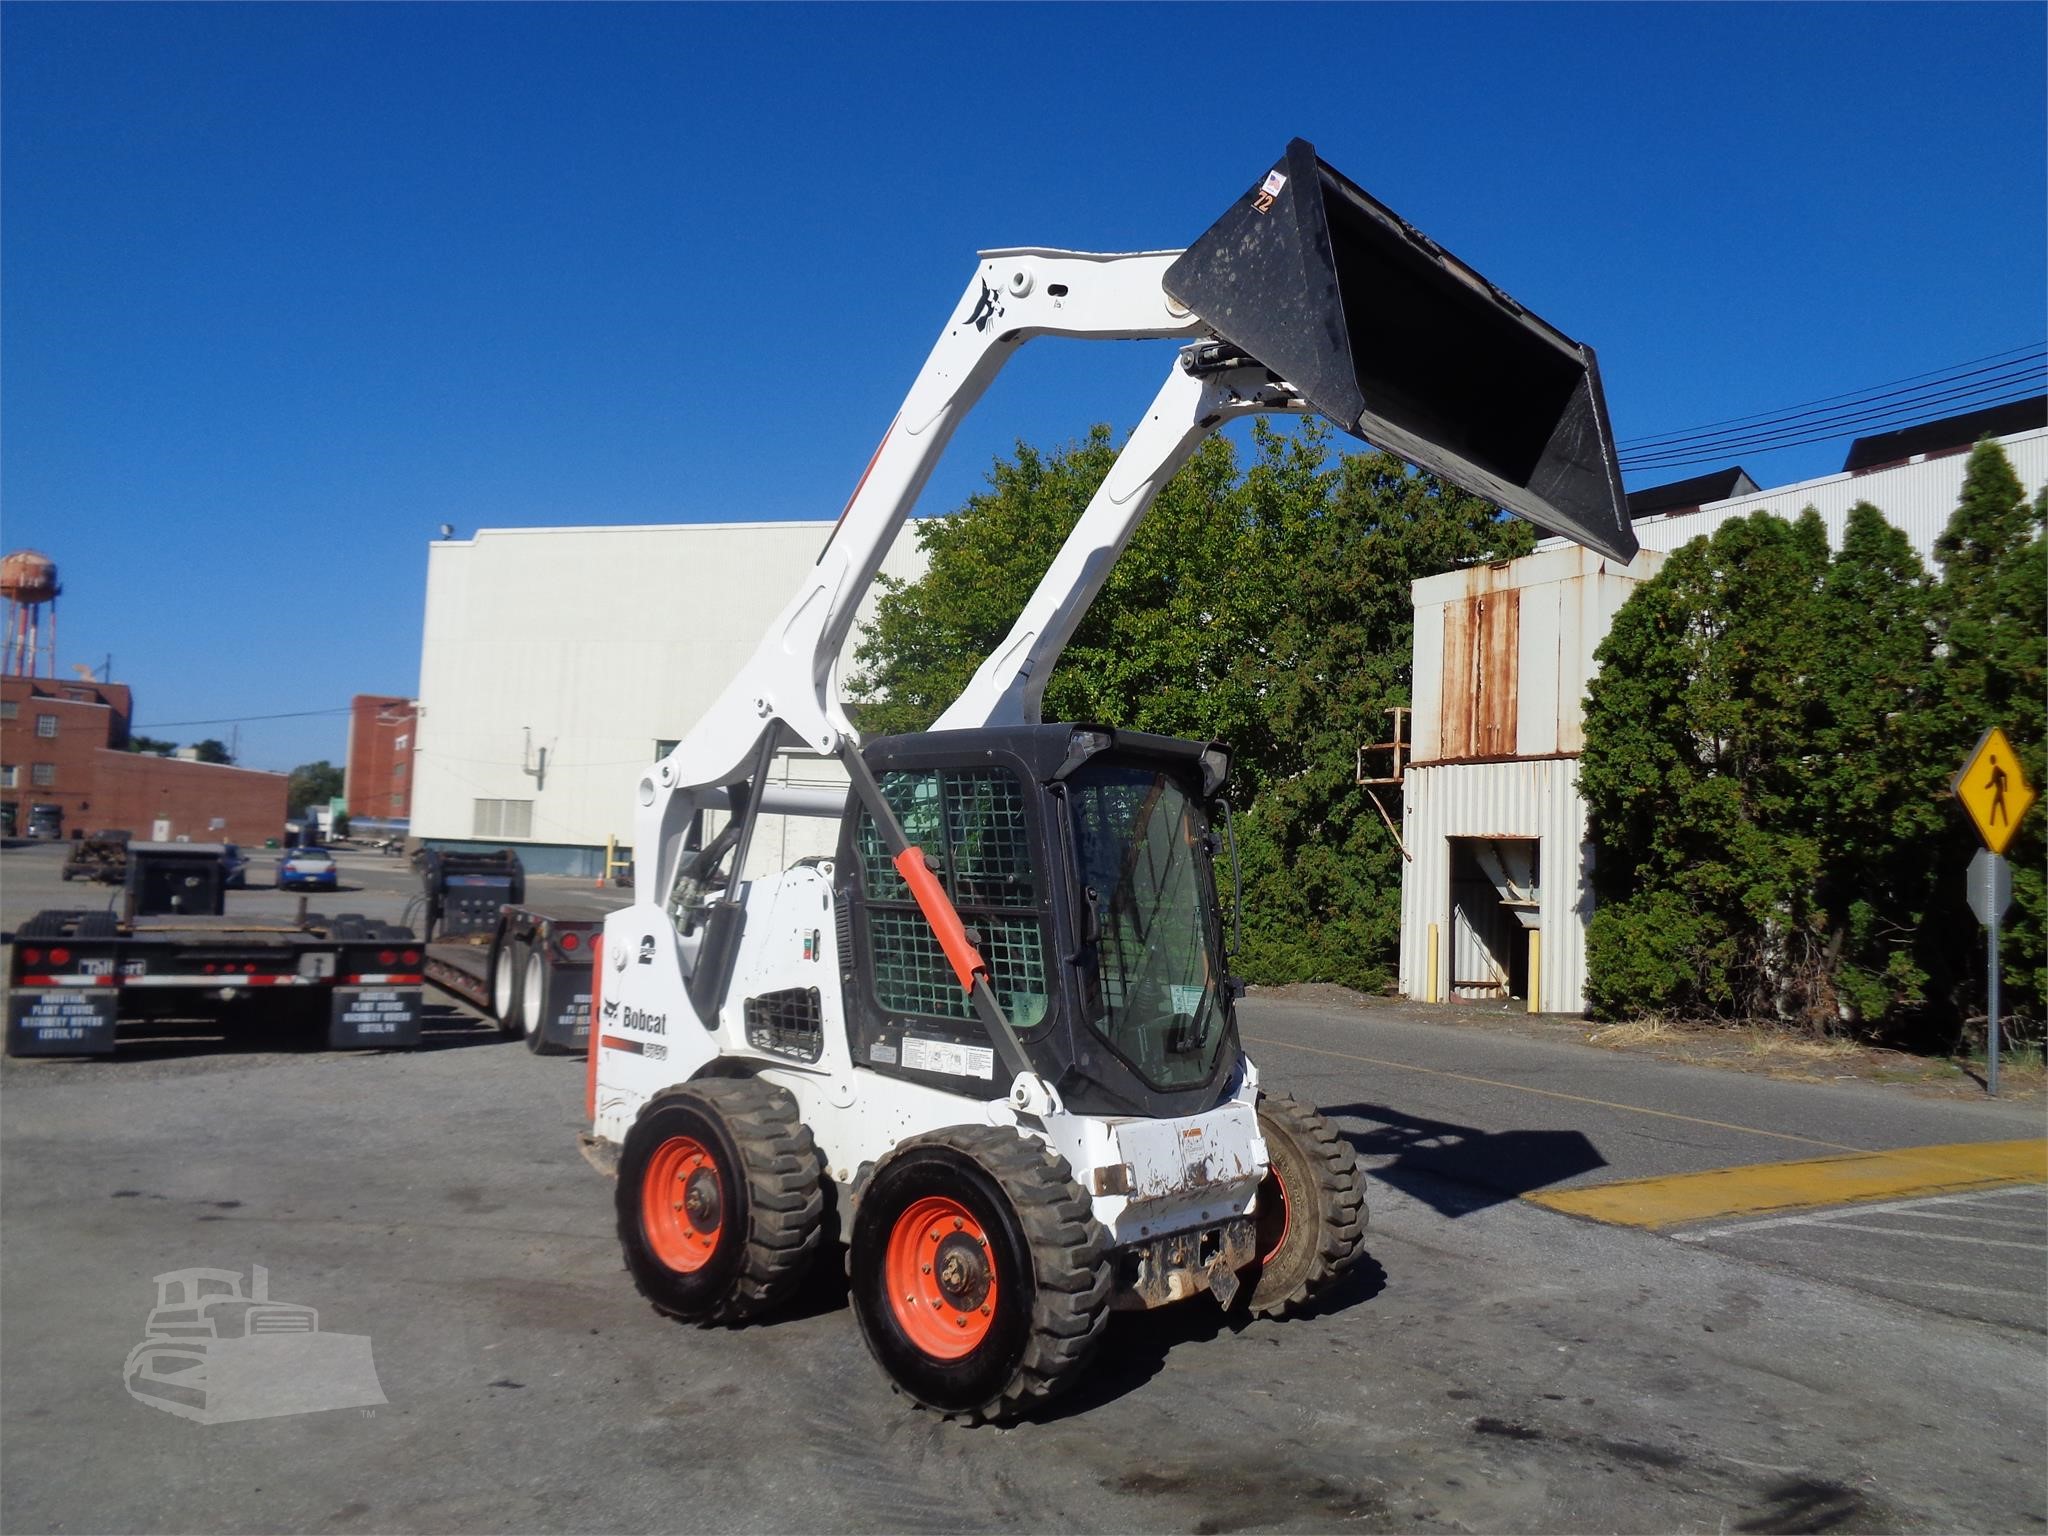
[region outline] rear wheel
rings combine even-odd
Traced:
[[[807,1272],[819,1245],[824,1206],[821,1161],[789,1093],[758,1080],[714,1079],[664,1091],[644,1107],[621,1148],[616,1195],[618,1226],[627,1266],[642,1294],[662,1313],[702,1324],[737,1323],[759,1315],[790,1295]]]
[[[492,1008],[501,1033],[510,1038],[522,1032],[521,1009],[522,994],[519,963],[523,946],[510,942],[502,942],[493,952],[491,984]]]
[[[547,1022],[545,1000],[548,963],[544,946],[532,946],[527,949],[521,972],[521,1013],[526,1045],[536,1055],[553,1054],[557,1049],[546,1037]]]
[[[1360,1256],[1368,1217],[1353,1149],[1318,1111],[1286,1095],[1260,1095],[1257,1109],[1260,1131],[1270,1154],[1269,1174],[1259,1187],[1255,1212],[1258,1260],[1244,1275],[1249,1291],[1248,1307],[1257,1315],[1281,1318],[1301,1309]]]
[[[973,1420],[1006,1419],[1051,1398],[1073,1383],[1092,1357],[1106,1322],[1111,1280],[1108,1239],[1062,1157],[1008,1128],[965,1125],[907,1141],[880,1164],[860,1194],[853,1217],[848,1263],[852,1307],[866,1344],[897,1390],[929,1409]]]

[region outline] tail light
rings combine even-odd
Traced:
[[[380,950],[378,957],[379,963],[387,969],[397,963],[398,957],[397,951],[389,949]]]
[[[561,935],[560,946],[566,951],[576,951],[580,946],[581,940],[579,935],[572,931]]]
[[[420,959],[420,952],[415,949],[408,949],[403,952],[402,959],[405,964],[412,965],[419,963]]]
[[[51,949],[49,953],[49,963],[54,967],[62,967],[68,965],[72,959],[72,954],[67,948],[57,947]]]
[[[43,953],[40,949],[32,948],[27,948],[20,951],[23,964],[29,967],[39,966],[43,961]]]

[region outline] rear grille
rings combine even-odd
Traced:
[[[815,1062],[822,1056],[823,1040],[820,994],[817,988],[784,989],[745,1000],[746,1040],[756,1049],[806,1062]]]

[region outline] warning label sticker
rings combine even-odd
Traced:
[[[954,1076],[992,1079],[994,1074],[994,1056],[991,1048],[905,1034],[902,1039],[901,1064],[906,1068]]]

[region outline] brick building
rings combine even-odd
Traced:
[[[230,842],[255,846],[282,834],[287,813],[287,775],[103,748],[95,754],[93,826],[127,828],[139,839],[203,842]]]
[[[62,810],[65,830],[104,825],[94,801],[95,756],[101,749],[126,747],[133,704],[129,688],[120,684],[0,675],[0,800],[15,804],[15,828],[26,833],[31,805],[57,805]]]
[[[27,833],[31,805],[58,805],[66,836],[106,828],[124,828],[140,839],[259,843],[284,831],[286,775],[127,752],[133,706],[131,690],[123,684],[0,675],[0,802],[13,804],[16,832]]]
[[[406,821],[411,813],[411,772],[418,713],[416,700],[392,696],[355,695],[351,703],[344,795],[349,816],[355,820]]]

